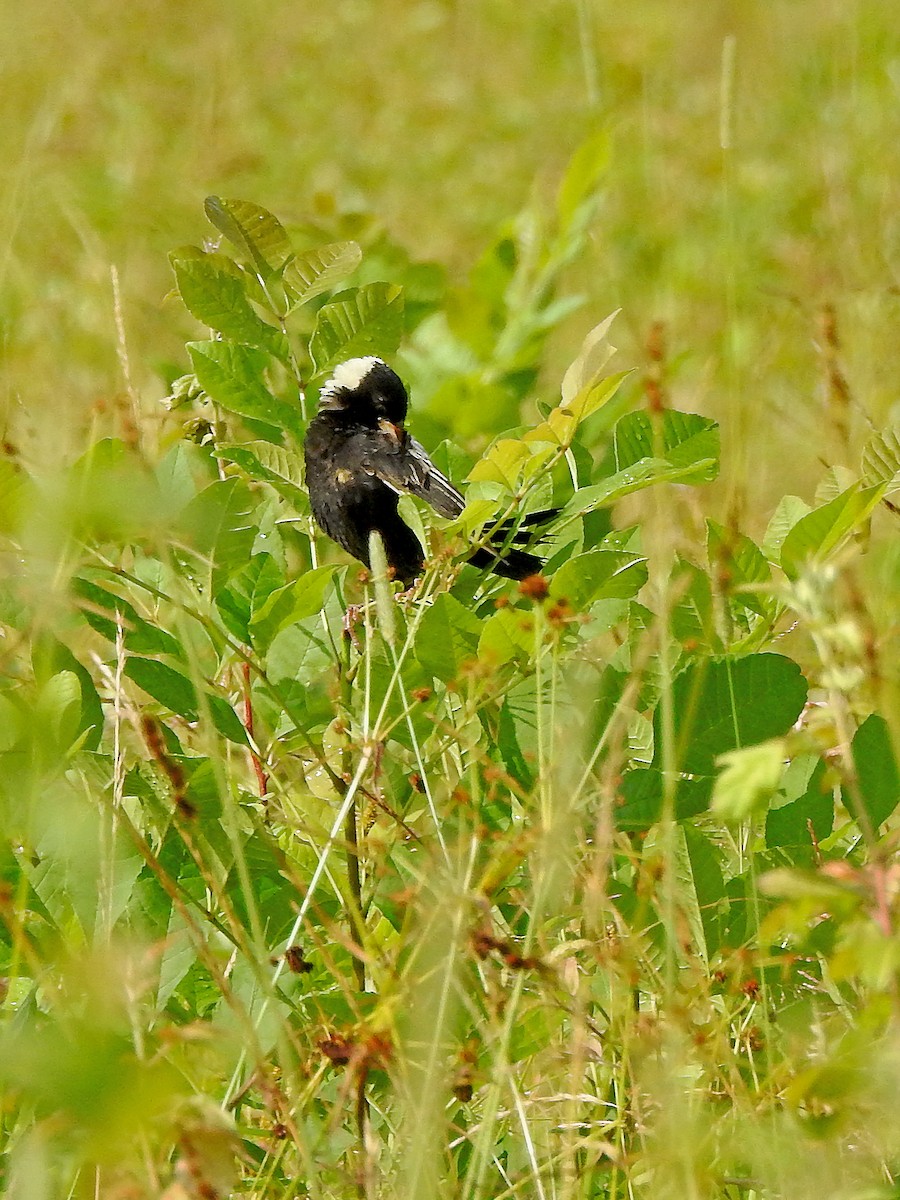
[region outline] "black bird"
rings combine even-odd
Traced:
[[[408,586],[424,569],[424,551],[417,537],[398,513],[399,496],[407,493],[427,501],[441,517],[456,518],[466,506],[463,496],[429,459],[425,449],[404,429],[409,395],[397,374],[379,357],[356,357],[338,366],[320,393],[318,412],[308,427],[305,443],[306,479],[314,518],[325,533],[357,559],[369,566],[369,535],[374,529],[382,536],[387,560],[396,578]],[[544,563],[537,556],[508,545],[478,547],[467,561],[507,578],[520,579],[539,572]],[[550,518],[551,512],[531,513],[522,524],[531,524]],[[520,532],[504,538],[507,542],[526,540]],[[508,529],[503,526],[494,536],[501,540]]]

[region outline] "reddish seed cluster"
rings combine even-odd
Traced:
[[[461,1103],[469,1103],[473,1096],[475,1067],[477,1059],[477,1051],[474,1044],[470,1043],[462,1049],[460,1056],[460,1062],[453,1081],[452,1089],[455,1096]]]
[[[543,965],[537,956],[520,956],[505,939],[499,939],[484,930],[479,930],[474,932],[471,939],[474,952],[479,959],[485,960],[494,954],[501,958],[506,966],[514,970],[531,970],[538,969]]]
[[[286,965],[291,972],[297,974],[305,974],[313,971],[313,964],[306,959],[301,945],[292,945],[285,950],[284,958]]]
[[[335,1033],[328,1037],[320,1040],[317,1044],[322,1054],[335,1066],[351,1065],[364,1075],[373,1067],[387,1062],[392,1056],[392,1046],[389,1039],[383,1034],[373,1033],[364,1041],[354,1041],[340,1033]]]
[[[170,757],[157,722],[153,717],[145,714],[141,719],[141,730],[150,755],[163,771],[168,779],[173,791],[173,801],[178,812],[185,820],[193,820],[197,815],[197,810],[193,803],[186,798],[187,781],[181,766]]]
[[[573,618],[573,613],[569,602],[565,597],[561,597],[548,607],[546,615],[547,619],[551,624],[558,625],[562,625],[570,622]]]
[[[546,577],[540,574],[536,574],[527,577],[520,582],[519,587],[519,591],[521,595],[536,602],[543,601],[549,594],[549,582]]]
[[[333,1065],[340,1066],[345,1065],[350,1062],[353,1056],[354,1044],[341,1034],[335,1034],[330,1037],[322,1039],[317,1043],[320,1051]]]
[[[458,785],[452,790],[450,798],[454,803],[462,807],[471,807],[472,801],[471,793],[462,785]]]

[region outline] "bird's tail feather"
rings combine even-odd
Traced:
[[[521,580],[542,570],[544,562],[538,555],[516,548],[530,543],[541,536],[533,527],[546,524],[558,514],[559,509],[544,509],[527,514],[522,518],[511,518],[492,530],[489,544],[476,550],[468,559],[470,564],[480,569],[489,570],[500,577]]]
[[[542,559],[536,555],[514,548],[494,551],[482,546],[467,559],[470,564],[480,569],[490,570],[499,577],[520,580],[540,572],[544,564]]]

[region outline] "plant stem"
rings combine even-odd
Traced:
[[[363,907],[359,855],[358,820],[357,801],[355,794],[346,812],[344,824],[344,836],[348,886],[351,909],[350,919],[354,935],[360,943],[360,950],[364,945]],[[341,778],[346,781],[350,779],[352,748],[350,734],[350,721],[352,690],[352,679],[350,673],[350,657],[352,641],[349,630],[343,636],[342,654],[338,661],[338,668],[340,680],[340,700],[345,729],[342,738],[341,761]],[[365,991],[365,964],[361,956],[354,955],[353,968],[359,990]]]

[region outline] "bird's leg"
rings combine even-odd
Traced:
[[[407,586],[395,594],[395,600],[401,604],[407,604],[419,597],[422,593],[424,579],[424,575],[419,575]]]
[[[349,604],[342,620],[342,628],[343,636],[351,641],[358,653],[362,654],[362,648],[356,633],[356,628],[361,622],[364,609],[364,605],[354,604]]]

